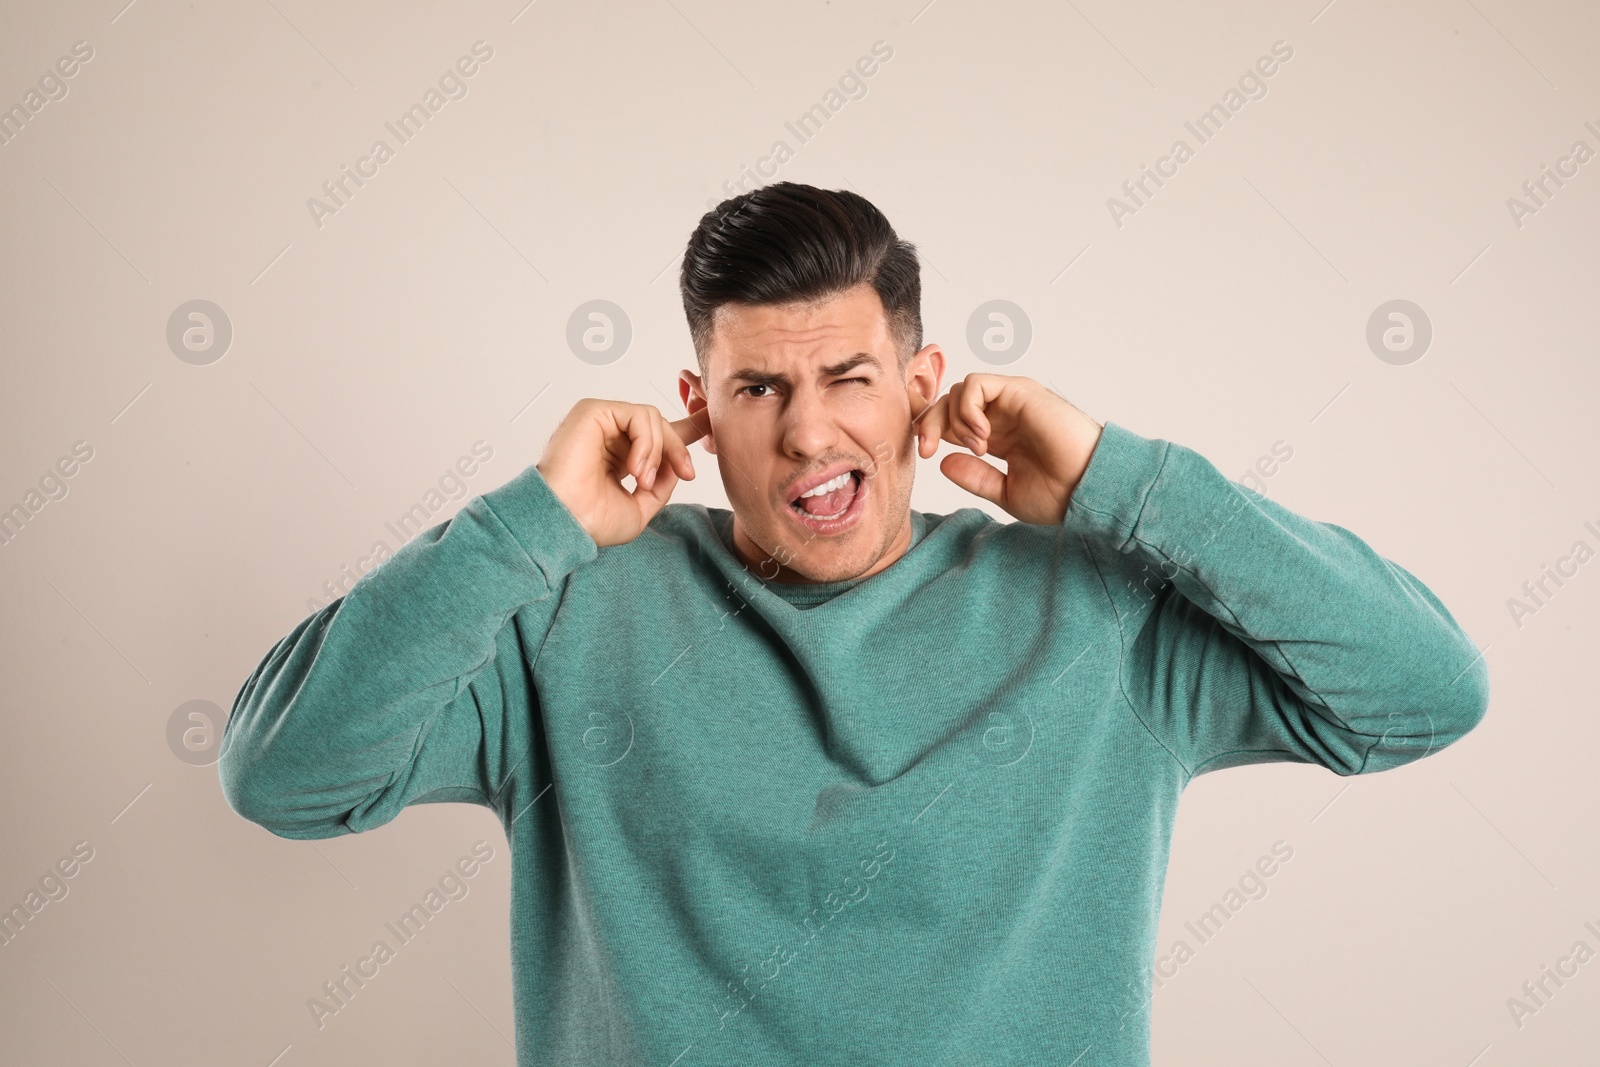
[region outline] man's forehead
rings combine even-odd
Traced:
[[[869,302],[856,290],[811,300],[779,305],[722,305],[715,313],[711,353],[725,358],[715,360],[719,370],[726,372],[734,365],[787,364],[800,357],[809,362],[834,362],[862,351],[877,351],[889,343],[889,334],[881,303],[869,285],[864,292],[873,298]]]

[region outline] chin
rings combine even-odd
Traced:
[[[763,523],[758,536],[746,542],[767,557],[767,562],[749,568],[769,580],[809,583],[824,583],[857,579],[879,564],[894,538],[886,535],[885,505],[891,503],[882,493],[881,482],[865,489],[858,479],[858,490],[843,513],[812,522],[794,514],[792,504],[780,512],[761,508]]]
[[[881,521],[874,517],[854,528],[850,543],[813,541],[784,568],[787,572],[811,582],[834,582],[858,578],[878,564],[888,549]]]

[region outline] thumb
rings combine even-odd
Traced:
[[[1005,475],[993,465],[969,453],[954,452],[947,455],[940,463],[940,471],[954,483],[968,492],[1002,506],[1005,486]]]
[[[658,469],[653,486],[646,488],[637,484],[631,494],[633,502],[638,508],[641,526],[647,525],[669,500],[675,487],[680,480],[670,464],[664,464]]]

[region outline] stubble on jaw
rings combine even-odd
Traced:
[[[883,517],[884,531],[876,552],[857,572],[844,574],[810,574],[793,565],[804,548],[817,538],[814,534],[799,539],[794,543],[780,539],[775,549],[761,544],[736,519],[735,530],[766,556],[757,567],[757,572],[763,579],[787,581],[798,585],[786,573],[801,576],[802,582],[821,583],[848,580],[873,569],[893,548],[910,526],[910,504],[916,457],[914,428],[909,427],[899,449],[881,441],[860,471],[863,476],[859,492],[865,495],[880,491],[885,484],[880,471],[889,463],[897,464],[903,475],[897,479]]]

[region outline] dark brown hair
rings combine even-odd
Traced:
[[[914,245],[899,238],[886,218],[872,203],[852,191],[830,190],[784,181],[747,192],[724,201],[703,216],[689,238],[680,273],[680,290],[693,343],[703,375],[717,308],[727,304],[782,305],[829,297],[867,281],[883,303],[891,335],[899,348],[900,368],[922,345],[919,262]]]

